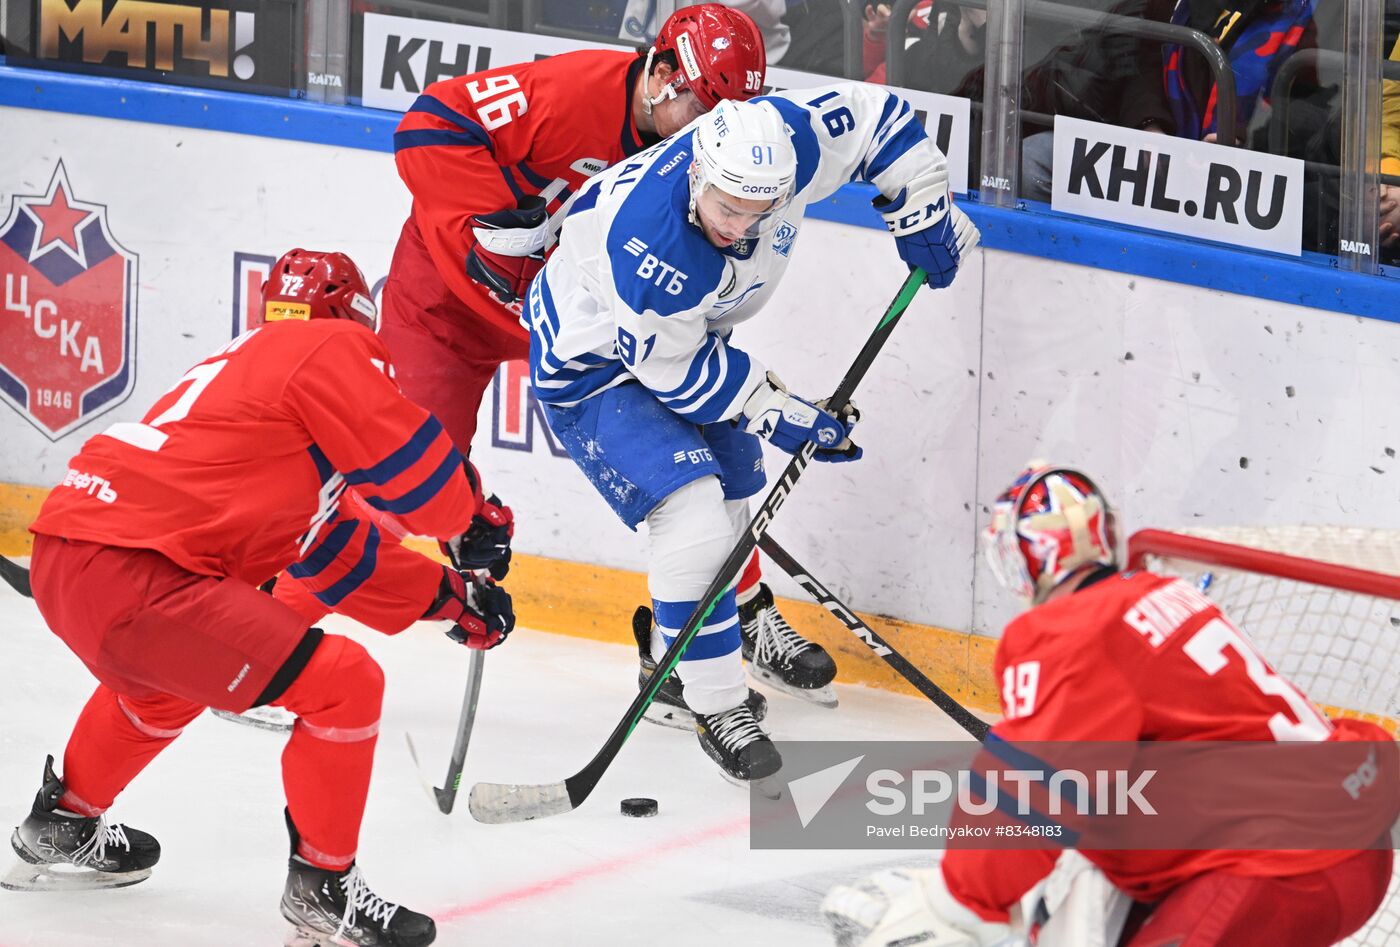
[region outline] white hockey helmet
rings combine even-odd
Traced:
[[[753,239],[772,229],[794,196],[797,166],[796,155],[786,126],[778,111],[768,104],[726,100],[696,122],[694,137],[695,156],[691,169],[690,217],[694,223],[701,208],[712,224],[723,221],[732,225],[739,238]],[[746,203],[735,203],[734,197]]]

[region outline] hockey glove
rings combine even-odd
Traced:
[[[442,550],[457,570],[468,571],[486,569],[495,581],[503,580],[508,572],[511,555],[510,543],[513,536],[513,513],[510,507],[503,505],[497,496],[493,494],[478,503],[478,510],[466,532],[441,544]]]
[[[422,620],[443,621],[451,624],[444,631],[449,638],[474,650],[488,650],[502,643],[514,628],[515,623],[511,595],[488,579],[478,579],[470,573],[462,573],[445,566],[437,597],[424,615]]]
[[[486,287],[501,303],[510,304],[522,298],[534,277],[543,266],[548,220],[546,201],[541,196],[523,197],[516,208],[472,216],[471,223],[475,242],[468,253],[466,264],[467,276]]]
[[[976,226],[952,201],[948,186],[946,163],[941,163],[908,183],[892,201],[880,196],[872,202],[885,219],[887,227],[895,237],[899,255],[910,268],[919,267],[926,272],[928,286],[941,289],[952,282],[962,259],[981,239]]]
[[[785,452],[795,455],[807,441],[818,445],[812,459],[822,462],[845,462],[859,459],[864,451],[850,441],[849,434],[858,416],[853,407],[840,419],[815,404],[791,395],[776,376],[770,371],[765,380],[748,398],[737,423],[747,432],[763,437]]]

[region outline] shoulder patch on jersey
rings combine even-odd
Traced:
[[[793,244],[797,235],[797,227],[784,219],[775,231],[772,244],[775,252],[785,257],[789,256]]]

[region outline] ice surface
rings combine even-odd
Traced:
[[[531,823],[490,826],[475,823],[466,810],[466,787],[476,779],[531,783],[562,779],[582,766],[611,730],[634,692],[636,665],[632,649],[523,630],[487,656],[478,716],[455,814],[443,817],[429,799],[407,753],[403,733],[412,732],[429,779],[443,779],[459,710],[469,654],[425,624],[389,639],[333,617],[324,626],[365,642],[387,671],[386,706],[360,851],[360,864],[375,891],[437,918],[441,945],[809,945],[830,943],[814,912],[825,888],[881,865],[913,863],[908,853],[750,851],[747,792],[725,783],[689,733],[642,724],[591,797],[578,811]],[[132,888],[101,892],[29,894],[0,891],[0,947],[277,947],[286,928],[278,912],[287,847],[281,816],[280,735],[225,722],[205,714],[153,763],[117,802],[111,816],[156,834],[164,854],[151,879]],[[84,667],[45,627],[32,603],[0,587],[0,830],[23,817],[38,785],[45,752],[61,757],[69,728],[94,684]],[[832,712],[769,691],[771,733],[787,739],[962,739],[963,733],[929,703],[856,686],[837,686],[842,707]],[[619,815],[620,799],[646,795],[660,800],[658,817],[634,820]]]

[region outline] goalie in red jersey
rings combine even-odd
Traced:
[[[443,566],[381,537],[375,523],[347,516],[339,497],[350,486],[370,505],[467,557],[482,500],[473,472],[432,416],[400,393],[388,351],[373,331],[377,312],[359,269],[343,254],[293,250],[276,263],[263,290],[266,320],[188,371],[137,423],[119,422],[85,443],[36,519],[31,578],[34,599],[47,623],[101,682],[77,721],[67,746],[60,779],[49,760],[34,806],[11,840],[23,863],[7,887],[121,886],[146,879],[161,851],[152,835],[105,821],[104,813],[127,785],[207,707],[239,713],[259,704],[283,707],[298,717],[282,759],[292,851],[282,907],[300,945],[341,944],[422,947],[436,937],[433,920],[376,896],[354,863],[380,721],[384,674],[361,644],[322,631],[258,587],[289,565],[314,580],[320,601],[384,633],[398,633],[420,618],[440,621],[454,640],[476,649],[498,645],[515,625],[509,595],[472,571]]]
[[[1059,922],[1081,924],[1067,942],[1145,947],[1323,947],[1356,932],[1381,905],[1391,877],[1392,855],[1386,834],[1394,817],[1396,750],[1388,734],[1375,724],[1349,719],[1330,720],[1274,670],[1210,600],[1183,580],[1146,571],[1119,572],[1112,515],[1103,494],[1083,472],[1034,462],[997,501],[983,542],[997,579],[1033,607],[1007,625],[994,659],[1004,717],[987,735],[985,757],[1010,756],[1029,743],[1148,746],[1165,741],[1249,741],[1268,746],[1360,742],[1356,750],[1337,746],[1348,759],[1374,749],[1381,762],[1369,772],[1392,775],[1351,787],[1340,804],[1331,795],[1322,822],[1344,823],[1360,843],[1346,848],[1251,850],[1222,848],[1081,850],[1062,856],[1080,867],[1068,901],[1079,914]],[[881,872],[858,886],[834,888],[822,908],[842,947],[935,943],[945,947],[990,947],[1014,933],[1007,922],[1024,895],[1054,870],[1059,852],[1051,847],[991,850],[950,846],[938,868]],[[1042,927],[1040,943],[1066,944],[1062,926],[1053,938]],[[1229,800],[1253,818],[1249,796]]]
[[[462,453],[470,451],[483,394],[502,362],[529,357],[529,336],[520,322],[522,297],[541,266],[570,200],[590,177],[671,135],[727,99],[745,100],[763,91],[767,59],[760,30],[746,14],[715,2],[681,7],[664,22],[651,48],[644,51],[582,50],[429,84],[403,117],[394,137],[396,167],[414,198],[384,285],[381,335],[394,358],[404,393],[438,417]],[[835,663],[823,649],[795,632],[780,615],[760,574],[756,551],[737,583],[744,654],[755,674],[780,690],[833,707]],[[664,721],[688,730],[693,722],[687,708],[680,707]]]

